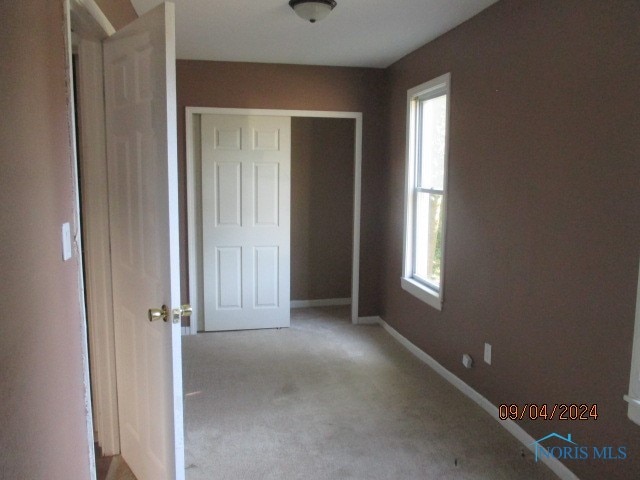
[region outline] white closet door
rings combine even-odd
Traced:
[[[210,331],[289,327],[290,320],[290,117],[220,115],[202,115],[202,182],[204,303],[205,330]]]

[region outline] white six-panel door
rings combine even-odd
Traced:
[[[202,115],[202,187],[204,301],[205,330],[211,331],[289,327],[290,320],[290,117],[217,115]]]
[[[117,384],[121,453],[139,480],[184,479],[184,469],[180,325],[160,320],[151,323],[148,318],[149,308],[178,307],[180,303],[177,176],[174,9],[173,4],[163,4],[131,23],[104,42],[104,66],[109,206],[112,260]]]

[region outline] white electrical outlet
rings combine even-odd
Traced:
[[[471,356],[467,354],[463,354],[462,362],[465,367],[469,369],[472,368],[473,364],[473,360]]]
[[[491,344],[485,342],[484,347],[484,360],[487,364],[491,365],[492,357],[492,348]]]

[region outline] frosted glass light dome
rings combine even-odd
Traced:
[[[312,23],[314,23],[323,19],[329,14],[336,5],[335,0],[290,0],[289,5],[299,17]]]

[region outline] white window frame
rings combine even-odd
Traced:
[[[624,395],[624,399],[629,403],[628,408],[628,417],[637,424],[640,425],[640,267],[639,265],[638,283],[636,297],[636,308],[632,360],[630,374],[630,383],[628,395]]]
[[[407,95],[407,122],[405,204],[404,241],[403,260],[403,270],[401,280],[401,287],[408,292],[439,311],[442,310],[444,290],[446,232],[447,189],[450,119],[450,72],[408,90]],[[417,163],[417,152],[416,111],[419,101],[440,96],[446,93],[446,120],[442,212],[442,224],[440,285],[437,290],[414,277],[413,270],[414,257],[415,219]]]

